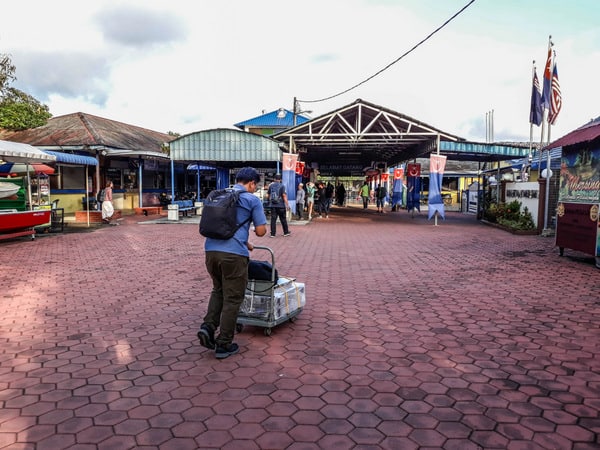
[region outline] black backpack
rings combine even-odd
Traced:
[[[269,186],[269,198],[270,204],[279,204],[281,201],[283,186],[280,182],[276,182],[272,184],[274,185]]]
[[[250,218],[240,224],[237,223],[237,210],[239,197],[244,191],[229,188],[220,190],[212,190],[204,201],[199,228],[200,234],[209,238],[226,240],[232,238],[238,229],[246,223],[250,221]]]

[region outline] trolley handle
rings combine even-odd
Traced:
[[[274,284],[278,281],[276,280],[275,279],[275,256],[273,251],[271,248],[263,246],[254,246],[253,249],[256,250],[264,250],[269,252],[271,257],[272,272],[271,276],[271,280]]]

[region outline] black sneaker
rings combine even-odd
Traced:
[[[284,236],[285,237],[289,237],[291,234],[289,231],[288,233],[284,233],[283,237]]]
[[[239,352],[239,347],[237,343],[232,343],[227,346],[228,347],[222,346],[218,346],[217,345],[215,354],[217,359],[223,359],[235,354]]]
[[[207,324],[203,324],[197,334],[200,344],[206,348],[211,349],[215,349],[216,346],[214,338],[214,331]]]

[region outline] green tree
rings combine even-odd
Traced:
[[[0,54],[0,128],[11,130],[21,130],[38,127],[46,124],[51,115],[48,106],[41,103],[30,95],[24,92],[10,86],[10,84],[16,80],[15,72],[16,68],[12,63],[10,56],[5,54]]]

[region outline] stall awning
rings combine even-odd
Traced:
[[[56,162],[77,165],[97,165],[98,163],[94,157],[76,154],[65,153],[61,152],[47,150],[43,150],[43,152],[56,157]]]
[[[0,159],[12,162],[51,162],[56,160],[56,157],[45,153],[33,146],[26,144],[9,141],[0,140]]]

